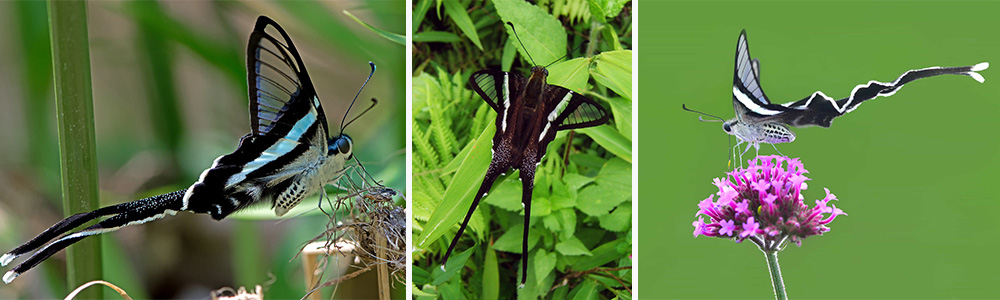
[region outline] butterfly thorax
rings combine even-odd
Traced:
[[[772,122],[757,123],[755,124],[742,122],[734,118],[724,123],[723,128],[726,133],[736,136],[739,140],[752,143],[767,143],[771,144],[786,143],[794,141],[796,135],[786,125]]]

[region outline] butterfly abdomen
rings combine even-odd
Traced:
[[[773,123],[765,123],[761,125],[764,137],[764,142],[772,144],[782,143],[786,143],[794,141],[796,135],[792,131],[785,126],[781,124]]]

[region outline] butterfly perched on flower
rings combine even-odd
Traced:
[[[985,62],[971,66],[957,67],[931,67],[906,71],[895,80],[887,83],[872,80],[856,86],[847,97],[838,100],[818,91],[800,100],[782,104],[774,103],[764,92],[760,83],[760,64],[758,59],[751,59],[746,33],[744,29],[738,39],[733,80],[733,105],[736,117],[727,120],[689,109],[682,105],[683,109],[723,120],[723,130],[728,134],[736,136],[738,142],[735,148],[744,143],[749,144],[741,154],[753,147],[759,151],[760,144],[773,144],[793,142],[797,136],[788,127],[802,127],[813,126],[830,127],[833,120],[858,108],[861,103],[879,97],[887,97],[893,95],[905,84],[915,80],[942,75],[961,75],[968,76],[981,83],[985,80],[978,72],[987,69],[989,64]]]

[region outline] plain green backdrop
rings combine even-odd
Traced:
[[[751,56],[760,59],[762,88],[775,103],[799,100],[818,90],[838,99],[846,97],[856,85],[872,80],[891,82],[906,70],[934,66],[962,66],[988,61],[995,65],[981,73],[987,80],[982,84],[963,76],[936,77],[911,82],[891,97],[869,100],[853,112],[835,120],[831,128],[795,128],[797,141],[777,146],[787,156],[801,158],[811,177],[805,203],[822,197],[825,186],[841,199],[835,204],[850,214],[831,223],[832,232],[806,239],[801,247],[789,246],[779,255],[788,295],[792,298],[997,298],[1000,272],[997,178],[1000,119],[1000,2],[676,2],[642,1],[643,35],[640,57],[642,96],[641,124],[643,159],[638,178],[642,200],[639,204],[641,298],[773,298],[764,258],[752,243],[737,244],[721,238],[691,237],[698,202],[717,190],[710,182],[727,170],[727,142],[720,123],[699,123],[696,115],[681,110],[681,104],[727,118],[733,117],[731,88],[736,41],[741,29],[747,29]],[[769,145],[762,146],[761,154],[775,153]]]

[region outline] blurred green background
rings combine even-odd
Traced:
[[[245,60],[246,43],[257,15],[268,15],[284,27],[300,51],[325,108],[331,128],[338,128],[344,113],[369,71],[368,60],[379,67],[352,112],[352,117],[368,106],[368,98],[379,98],[379,105],[345,130],[356,142],[355,154],[372,174],[390,187],[404,190],[405,47],[368,30],[341,12],[346,10],[370,25],[395,33],[404,33],[406,4],[402,1],[266,2],[234,1],[210,2],[106,2],[88,3],[91,66],[102,207],[188,187],[217,156],[233,152],[240,137],[249,131]],[[302,243],[323,231],[327,217],[318,213],[281,222],[274,220],[252,221],[244,214],[217,223],[204,215],[182,214],[103,236],[105,279],[122,287],[136,298],[207,298],[209,289],[264,284],[267,298],[300,298],[303,294],[301,262],[293,257]],[[59,174],[46,3],[41,1],[0,2],[0,92],[0,193],[0,249],[6,252],[61,219]],[[71,287],[65,287],[64,255],[60,253],[8,285],[0,285],[0,298],[62,298]],[[316,207],[315,197],[299,206]],[[351,289],[350,281],[339,286],[340,292]],[[394,294],[402,299],[401,288]]]
[[[640,87],[645,85],[643,110],[644,154],[639,175],[642,199],[640,214],[641,298],[774,298],[763,255],[752,243],[737,244],[720,238],[691,237],[698,202],[717,190],[710,181],[727,170],[727,141],[719,123],[700,123],[696,115],[681,110],[681,104],[726,118],[733,117],[731,89],[735,47],[740,30],[746,28],[752,56],[760,59],[762,88],[774,102],[797,101],[820,89],[832,98],[845,98],[855,86],[871,80],[892,81],[905,70],[933,66],[963,66],[989,61],[994,66],[983,72],[984,85],[964,76],[937,77],[911,82],[891,97],[874,99],[835,121],[831,128],[793,128],[799,137],[794,143],[777,145],[781,153],[801,158],[810,173],[809,190],[804,194],[808,203],[823,197],[826,186],[841,199],[836,205],[850,214],[831,223],[832,232],[805,240],[802,247],[789,246],[779,255],[788,294],[791,298],[997,298],[1000,262],[996,255],[1000,240],[995,236],[1000,224],[992,214],[1000,205],[994,190],[1000,145],[995,132],[1000,126],[1000,41],[997,37],[999,2],[670,2],[642,1],[643,28]],[[762,146],[761,154],[775,153],[769,145]]]

